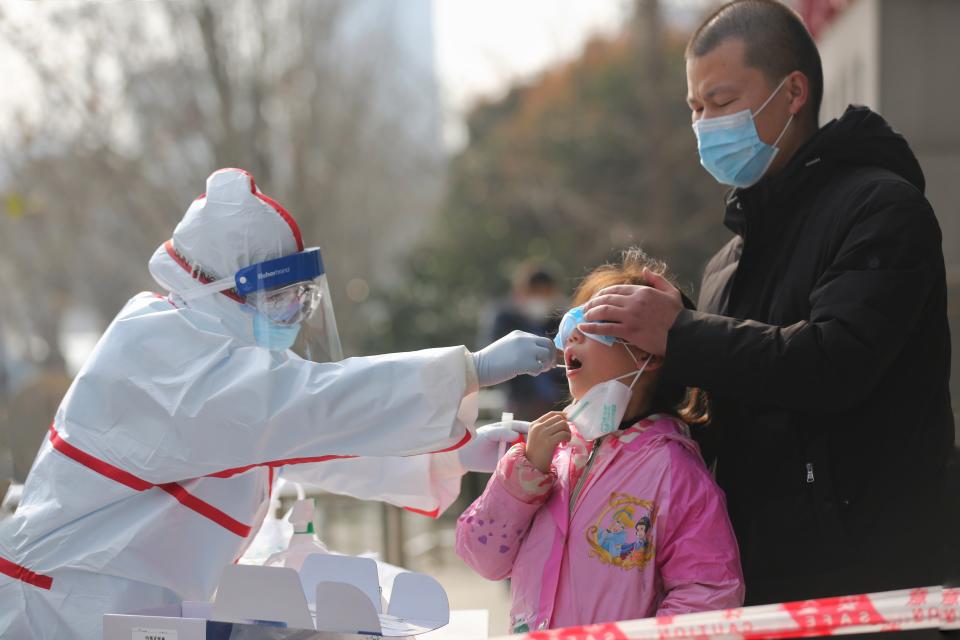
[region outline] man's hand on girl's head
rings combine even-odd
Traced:
[[[667,334],[683,307],[681,292],[664,278],[646,269],[645,276],[648,285],[616,285],[603,289],[584,306],[585,317],[589,322],[579,325],[580,331],[592,334],[614,336],[636,346],[645,352],[660,356],[666,355]]]

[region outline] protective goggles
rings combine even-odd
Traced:
[[[554,343],[557,349],[561,350],[565,349],[566,343],[573,332],[579,325],[587,322],[584,313],[583,305],[572,308],[565,313],[560,322],[558,332],[554,339]],[[613,345],[621,340],[615,337],[586,333],[582,335],[608,346]]]
[[[276,324],[288,325],[301,323],[315,312],[323,300],[326,285],[325,274],[320,251],[315,248],[280,258],[259,263],[240,269],[233,278],[234,287],[239,295],[244,297],[247,303]]]
[[[231,277],[221,279],[180,293],[181,297],[187,301],[233,288],[247,305],[273,323],[280,325],[301,325],[301,330],[294,350],[306,358],[318,361],[336,361],[342,359],[342,351],[321,253],[318,248],[311,248],[301,252],[251,265],[240,269]]]

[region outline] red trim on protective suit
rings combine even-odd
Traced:
[[[60,437],[53,424],[50,425],[50,441],[54,449],[66,456],[100,474],[137,491],[144,491],[156,486],[109,463],[84,452],[65,441]]]
[[[324,455],[326,456],[294,458],[278,460],[259,463],[228,469],[207,475],[206,477],[227,478],[250,470],[257,467],[265,466],[272,469],[278,467],[299,464],[317,463],[341,459],[351,459],[361,456],[349,455]],[[431,455],[455,450],[460,448],[466,444],[472,437],[471,433],[467,431],[464,437],[453,446],[440,450],[417,455]]]
[[[438,451],[431,452],[431,454],[435,454],[447,452],[456,450],[462,447],[468,443],[472,438],[471,431],[467,430],[463,438],[452,446]]]
[[[171,495],[183,505],[237,535],[245,538],[251,533],[251,527],[240,522],[206,502],[194,496],[179,484],[175,482],[158,485],[149,482],[80,450],[62,439],[52,423],[50,429],[50,442],[57,451],[92,470],[119,483],[137,491],[144,491],[154,488],[159,488]],[[325,456],[284,459],[228,469],[203,476],[217,478],[228,478],[258,467],[268,467],[271,473],[271,486],[273,468],[296,464],[316,463],[340,459],[348,459],[358,457],[347,455],[327,455]],[[462,439],[450,447],[429,453],[434,454],[447,452],[462,448],[473,436],[468,430]],[[403,508],[435,519],[440,514],[438,509],[429,512],[408,507]]]
[[[213,281],[199,273],[195,273],[192,267],[178,254],[173,245],[172,240],[169,240],[164,243],[164,247],[168,255],[182,268],[190,274],[193,278],[198,280],[201,284],[208,284]],[[245,299],[231,290],[226,290],[218,292],[241,304],[245,303]]]
[[[177,499],[181,504],[212,521],[238,536],[244,539],[250,535],[252,527],[238,521],[210,504],[191,494],[178,483],[172,482],[156,486]]]
[[[224,512],[190,493],[178,483],[153,484],[76,448],[60,437],[52,423],[50,429],[50,441],[54,449],[67,457],[104,476],[137,491],[144,491],[154,488],[159,488],[177,499],[181,504],[238,536],[245,538],[251,533],[251,527],[236,520]]]
[[[440,513],[439,507],[429,511],[410,507],[403,507],[404,510],[431,518],[438,518]],[[460,441],[451,447],[431,453],[442,453],[452,451],[462,447],[472,439],[472,433],[468,430]]]
[[[264,202],[274,208],[277,212],[289,225],[294,236],[298,251],[304,251],[304,245],[299,227],[294,218],[276,201],[262,193],[254,191],[254,195]],[[253,179],[251,176],[251,183],[253,183]]]
[[[269,206],[286,222],[292,233],[297,247],[297,251],[304,251],[304,246],[301,232],[297,223],[282,205],[268,196],[258,191],[254,178],[250,173],[242,169],[230,168],[224,168],[213,173],[228,171],[238,171],[244,174],[249,180],[251,192],[254,196]],[[212,281],[200,274],[195,274],[193,268],[177,253],[172,244],[172,239],[163,244],[169,256],[193,277],[205,285]],[[240,303],[244,303],[245,299],[232,291],[228,290],[218,292]],[[207,194],[200,194],[195,201],[204,199]]]
[[[176,309],[180,308],[167,296],[157,293],[153,293],[154,297],[163,300],[167,302]]]
[[[9,577],[42,589],[50,590],[52,586],[53,577],[38,574],[22,566],[0,557],[0,573],[7,575]]]
[[[214,172],[214,174],[226,171],[239,171],[248,177],[250,182],[251,192],[253,195],[274,209],[289,226],[294,237],[298,251],[303,251],[304,249],[301,232],[297,223],[293,217],[289,214],[285,208],[276,201],[257,190],[254,177],[247,170],[236,168],[223,168]],[[206,194],[202,194],[197,200],[204,198]]]
[[[349,455],[328,455],[324,456],[300,458],[296,458],[257,463],[225,470],[207,475],[206,477],[227,478],[237,475],[258,467],[267,467],[271,470],[278,467],[295,464],[300,464],[322,462],[340,459],[348,459],[358,457]]]

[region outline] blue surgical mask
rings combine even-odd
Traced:
[[[300,323],[283,325],[272,322],[260,313],[254,313],[253,320],[254,337],[257,345],[273,350],[286,350],[292,347],[300,331]]]
[[[583,305],[572,308],[566,312],[562,318],[558,330],[558,332],[554,339],[554,343],[557,349],[564,350],[567,340],[573,332],[579,325],[587,322],[585,317]],[[609,346],[613,345],[620,340],[612,336],[583,333],[584,336]]]
[[[754,114],[748,109],[733,114],[699,120],[692,125],[698,141],[698,149],[702,166],[720,183],[740,188],[746,188],[754,185],[763,177],[779,150],[777,146],[794,118],[792,114],[772,146],[760,140],[754,120],[785,84],[785,77],[773,92]]]

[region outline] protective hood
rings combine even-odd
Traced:
[[[291,215],[277,202],[260,192],[252,175],[241,169],[219,169],[208,177],[205,193],[192,202],[170,239],[159,247],[149,261],[151,275],[163,289],[175,295],[192,288],[233,274],[240,269],[252,264],[289,255],[303,250],[303,243],[298,225]],[[244,337],[251,334],[249,317],[242,307],[242,299],[232,289],[218,294],[191,301],[189,306],[210,312],[221,318],[234,334]]]
[[[825,156],[832,163],[851,166],[868,166],[884,168],[904,178],[922,192],[925,188],[925,180],[921,167],[905,138],[894,130],[880,115],[865,107],[850,106],[841,117],[826,124],[801,153],[808,161],[814,157]]]

